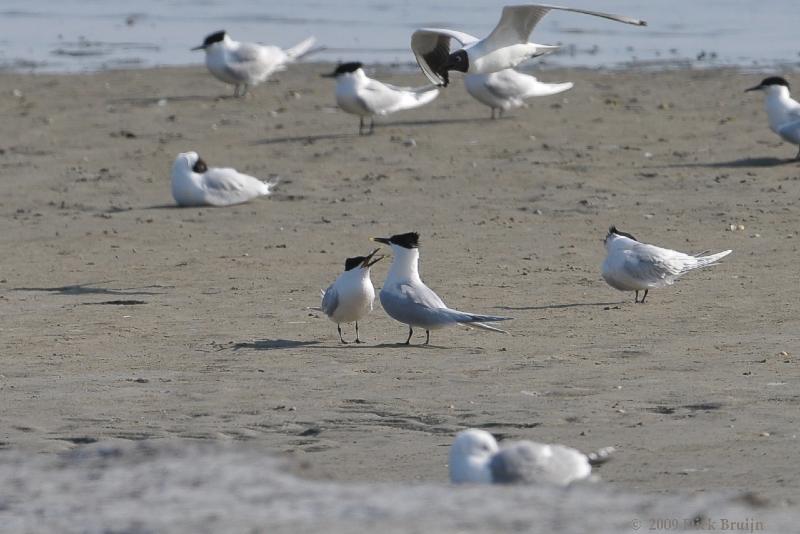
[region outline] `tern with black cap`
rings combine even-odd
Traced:
[[[507,333],[502,330],[486,323],[512,319],[507,317],[473,314],[448,308],[439,296],[421,281],[418,269],[419,253],[418,247],[419,235],[415,232],[394,235],[388,238],[371,238],[373,241],[388,245],[392,248],[393,260],[379,295],[382,306],[390,317],[409,326],[409,333],[405,344],[410,344],[414,326],[426,330],[426,345],[430,342],[430,330],[462,324],[496,332]]]
[[[424,105],[432,101],[438,96],[439,92],[435,86],[427,86],[416,88],[400,87],[384,83],[368,77],[363,69],[363,64],[359,62],[350,62],[341,64],[331,73],[322,76],[336,79],[335,95],[338,106],[345,112],[360,116],[359,135],[373,134],[374,124],[374,116],[384,116],[399,111],[413,109]],[[370,122],[368,129],[365,128],[365,118],[369,118]]]
[[[424,28],[414,31],[411,40],[411,48],[421,69],[431,82],[437,85],[447,86],[449,82],[449,71],[458,71],[471,74],[496,72],[505,69],[515,67],[524,61],[557,50],[559,46],[544,45],[528,42],[529,37],[537,23],[548,13],[553,10],[566,11],[595,16],[633,25],[645,26],[646,22],[635,18],[573,8],[548,5],[520,5],[504,7],[500,21],[491,33],[483,39],[455,30],[432,28]],[[455,51],[451,50],[452,41],[458,42],[462,47]]]
[[[602,266],[602,277],[612,287],[621,291],[635,291],[635,303],[644,303],[650,289],[665,287],[674,283],[677,279],[691,270],[716,265],[718,261],[733,251],[729,250],[705,256],[701,254],[693,255],[640,242],[631,234],[618,230],[615,226],[611,226],[604,240],[607,256]],[[645,291],[641,301],[638,299],[639,291]]]
[[[800,146],[800,104],[791,97],[789,83],[782,77],[773,76],[764,79],[759,85],[749,88],[744,92],[755,91],[762,91],[764,95],[764,100],[770,128],[785,141]],[[795,158],[800,160],[800,148]]]
[[[331,320],[336,323],[341,342],[347,344],[342,335],[341,324],[354,322],[356,337],[354,343],[363,343],[359,337],[358,321],[372,311],[375,296],[375,292],[370,276],[370,267],[385,257],[381,255],[375,256],[379,249],[375,249],[366,256],[351,257],[346,259],[344,272],[322,293],[322,302],[320,308]]]
[[[221,168],[209,167],[206,163],[195,151],[178,154],[173,164],[171,172],[171,186],[173,198],[179,206],[225,206],[243,203],[258,197],[269,195],[276,184],[277,180],[265,182],[255,177],[241,173],[232,168]]]
[[[206,65],[211,74],[221,81],[235,86],[234,96],[244,96],[250,86],[255,86],[263,82],[275,72],[285,70],[287,64],[292,62],[309,53],[315,41],[315,37],[309,37],[293,47],[284,50],[279,47],[240,42],[231,39],[225,30],[221,30],[207,36],[202,44],[190,50],[204,50],[206,55]]]

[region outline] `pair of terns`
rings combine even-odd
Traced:
[[[354,62],[342,64],[328,76],[337,78],[336,96],[338,105],[345,111],[360,116],[359,134],[372,133],[373,123],[365,130],[364,119],[418,107],[432,101],[438,94],[436,87],[449,85],[449,71],[459,71],[467,74],[465,84],[468,92],[475,98],[491,108],[493,119],[496,110],[504,111],[522,105],[525,98],[554,94],[570,89],[573,84],[544,84],[532,77],[513,71],[514,67],[527,60],[553,51],[559,47],[528,42],[529,37],[537,23],[551,10],[567,11],[596,16],[629,24],[644,26],[646,22],[629,17],[565,7],[545,5],[504,6],[500,22],[487,37],[480,39],[460,31],[445,29],[424,28],[414,32],[411,39],[411,48],[421,69],[433,86],[414,88],[395,87],[367,77],[360,63]],[[452,51],[452,40],[461,44],[460,50]]]
[[[430,339],[430,330],[461,324],[466,324],[490,331],[505,332],[487,323],[507,320],[511,318],[462,312],[447,307],[440,297],[420,280],[419,269],[418,233],[412,232],[373,240],[391,247],[394,258],[380,293],[381,304],[389,316],[409,326],[409,334],[405,343],[409,345],[415,326],[426,330],[426,345]],[[602,266],[602,277],[611,287],[623,291],[635,291],[635,303],[644,303],[650,289],[666,287],[688,272],[700,268],[716,265],[718,261],[730,254],[731,250],[708,255],[693,255],[637,241],[632,235],[618,230],[613,225],[604,239],[607,255]],[[342,343],[346,343],[342,335],[341,324],[355,322],[356,343],[361,343],[358,332],[358,322],[372,310],[375,294],[370,275],[370,267],[385,257],[376,249],[366,256],[348,258],[345,263],[345,270],[322,294],[321,310],[335,323]],[[640,301],[639,291],[645,291]]]
[[[371,238],[376,242],[390,246],[393,254],[393,260],[380,293],[381,304],[389,316],[409,326],[409,334],[404,344],[410,344],[414,327],[426,329],[426,346],[430,340],[430,331],[460,324],[472,326],[486,330],[505,333],[500,329],[485,323],[507,320],[511,318],[469,313],[449,308],[438,295],[422,281],[418,271],[419,253],[419,236],[415,231],[386,238]],[[366,256],[348,258],[345,263],[345,270],[322,294],[321,310],[336,324],[341,342],[346,343],[342,336],[341,324],[355,322],[356,343],[361,343],[358,333],[358,321],[372,310],[375,293],[370,277],[370,267],[385,257],[377,255],[378,248]]]

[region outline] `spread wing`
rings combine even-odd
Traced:
[[[586,456],[574,449],[560,445],[551,445],[529,442],[517,442],[502,449],[493,456],[489,465],[493,482],[498,483],[545,483],[563,485],[588,477],[591,473],[591,467]]]
[[[476,37],[462,32],[446,29],[424,28],[415,31],[412,35],[411,42],[411,48],[421,69],[427,78],[435,85],[445,85],[445,79],[440,73],[451,52],[451,40],[456,40],[463,47],[478,41]]]
[[[332,283],[324,293],[321,305],[321,309],[326,315],[330,316],[334,313],[338,306],[339,301],[337,292]]]
[[[485,39],[493,48],[507,46],[520,43],[527,43],[534,28],[545,15],[552,10],[568,11],[605,18],[611,20],[628,24],[646,26],[645,21],[625,16],[572,8],[548,5],[521,5],[517,6],[507,6],[503,8],[501,19],[490,35]]]

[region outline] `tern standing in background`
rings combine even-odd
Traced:
[[[315,37],[310,37],[291,48],[285,50],[275,46],[267,46],[254,43],[245,43],[233,41],[224,30],[211,34],[206,37],[203,44],[191,50],[205,50],[206,67],[216,78],[224,82],[235,86],[234,96],[244,96],[247,92],[249,86],[255,86],[263,82],[276,71],[285,70],[285,65],[294,61],[308,53],[315,42]]]
[[[770,129],[777,134],[785,141],[800,146],[800,103],[791,98],[789,84],[783,77],[768,77],[758,85],[750,88],[745,91],[763,91],[765,106],[768,117]],[[800,149],[795,158],[800,160]]]
[[[592,467],[606,462],[614,451],[614,447],[606,447],[592,454],[586,455],[575,449],[557,444],[544,444],[528,441],[514,442],[500,449],[493,435],[483,430],[469,429],[459,433],[451,446],[449,458],[450,481],[457,484],[466,483],[547,484],[565,486],[575,481],[586,479],[591,475]]]
[[[264,182],[255,177],[240,173],[233,168],[209,168],[196,152],[186,152],[178,155],[173,164],[171,172],[171,185],[173,198],[179,206],[225,206],[243,203],[260,196],[269,195],[278,181]]]
[[[503,112],[526,105],[524,100],[530,98],[557,94],[569,90],[574,86],[571,82],[550,84],[538,81],[536,77],[518,72],[513,69],[505,69],[500,71],[486,74],[468,74],[464,79],[465,88],[472,97],[491,108],[491,118],[495,119],[495,111],[499,110],[498,116],[502,116]]]
[[[604,240],[607,256],[602,266],[602,276],[611,287],[623,291],[635,291],[635,303],[643,303],[650,289],[661,288],[673,284],[677,279],[691,270],[714,265],[721,259],[733,251],[729,250],[706,256],[688,254],[639,242],[630,234],[618,230],[613,225]],[[638,296],[640,290],[645,292],[640,302]]]
[[[355,343],[363,343],[359,338],[358,321],[372,311],[375,296],[375,292],[370,276],[370,267],[385,257],[375,255],[380,249],[376,249],[366,256],[347,258],[345,262],[345,270],[322,294],[322,301],[320,309],[335,323],[342,343],[347,344],[342,336],[341,323],[348,323],[355,322],[355,330],[356,334]]]
[[[504,6],[500,21],[491,33],[483,40],[462,32],[447,29],[427,28],[419,29],[412,34],[411,47],[421,69],[431,82],[437,85],[447,86],[449,82],[449,71],[458,71],[472,74],[496,72],[505,69],[515,67],[524,61],[551,52],[559,47],[528,42],[531,33],[538,22],[551,10],[567,11],[596,16],[633,25],[646,26],[645,21],[623,16],[571,8],[545,5]],[[451,40],[459,42],[463,48],[451,53]]]
[[[322,76],[336,78],[336,88],[335,93],[338,106],[345,112],[360,116],[359,135],[372,134],[374,127],[374,115],[384,116],[399,111],[416,108],[431,102],[438,96],[439,92],[435,86],[428,86],[417,88],[398,87],[369,78],[364,72],[362,63],[356,62],[340,64],[332,73]],[[365,130],[364,120],[367,116],[370,120],[369,129]]]
[[[426,334],[426,346],[430,340],[430,330],[461,324],[465,324],[486,330],[504,333],[507,332],[484,323],[509,320],[509,317],[481,315],[463,312],[448,308],[439,296],[422,282],[418,270],[419,253],[418,248],[418,233],[412,232],[395,235],[389,238],[372,238],[373,241],[389,245],[393,252],[393,260],[379,295],[382,306],[390,317],[409,326],[409,334],[405,344],[409,345],[413,332],[413,327],[425,328]]]

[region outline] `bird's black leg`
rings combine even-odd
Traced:
[[[240,96],[243,97],[247,94],[248,90],[248,86],[247,84],[243,84],[243,90]]]
[[[424,344],[427,345],[429,344],[430,336],[430,331],[426,329],[426,340]]]
[[[412,336],[413,332],[413,328],[409,325],[409,334],[407,339],[405,343],[406,345],[410,345],[410,340]]]
[[[359,119],[359,135],[363,135],[363,124],[364,120],[362,116],[360,116]]]
[[[370,123],[368,133],[370,135],[374,133],[374,117],[370,117]]]
[[[356,336],[355,343],[359,344],[364,343],[359,339],[359,335],[358,324],[356,320],[355,325]]]
[[[346,344],[348,344],[348,342],[347,342],[343,339],[342,332],[340,324],[337,323],[337,329],[340,337],[341,343]]]
[[[640,302],[640,303],[644,303],[649,291],[650,290],[646,289],[644,290],[644,294]]]
[[[239,97],[240,85],[238,84],[235,85],[234,93],[234,97]]]
[[[639,302],[638,298],[639,290],[635,290],[635,303],[639,303]]]

